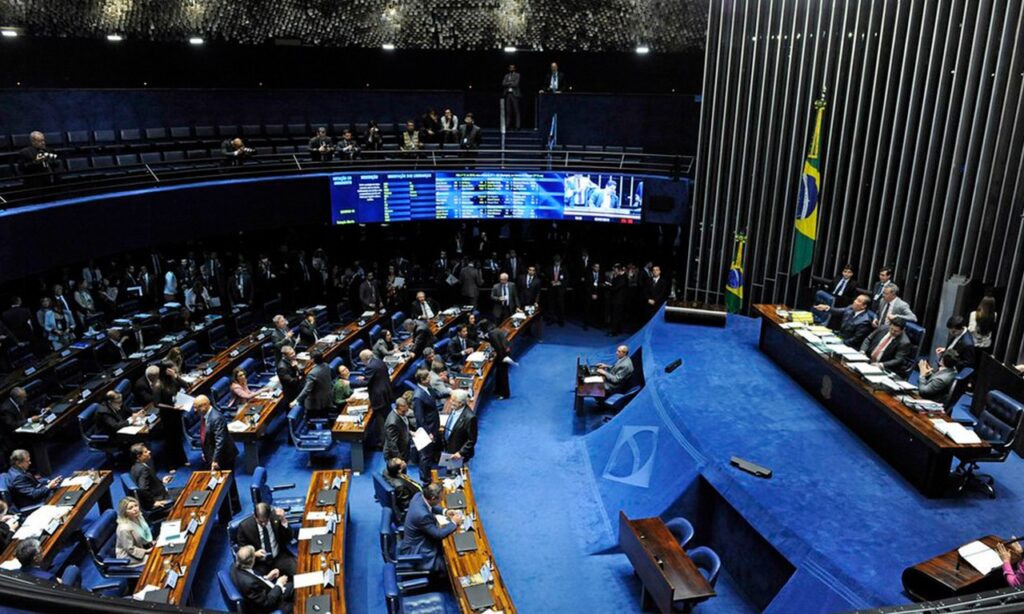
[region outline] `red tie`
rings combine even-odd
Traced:
[[[892,340],[892,335],[888,332],[872,353],[871,357],[873,362],[879,362],[882,355],[885,350]]]
[[[201,444],[204,445],[205,443],[205,437],[206,433],[205,424],[205,419],[200,418],[200,436]]]

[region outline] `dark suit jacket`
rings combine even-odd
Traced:
[[[551,89],[551,77],[552,73],[549,71],[544,73],[543,81],[544,87],[544,91],[555,92],[565,91],[568,89],[568,85],[565,79],[565,74],[561,71],[557,71],[557,89]]]
[[[450,454],[459,453],[465,461],[470,460],[474,454],[477,437],[477,417],[472,410],[465,408],[455,424],[451,427],[450,431],[446,433],[444,451]]]
[[[308,321],[304,320],[299,324],[299,338],[307,346],[313,345],[317,340],[319,336],[319,331],[317,331],[315,323],[311,325]]]
[[[520,275],[517,284],[517,291],[521,300],[524,305],[533,305],[538,303],[541,287],[540,279],[538,275],[534,275],[532,279],[532,283],[527,284],[527,275]]]
[[[418,488],[410,479],[405,479],[401,477],[394,477],[389,476],[385,468],[384,476],[386,481],[391,485],[394,490],[395,498],[395,508],[393,511],[400,522],[404,522],[410,502],[415,495],[422,492],[422,488]]]
[[[902,374],[906,373],[910,368],[912,359],[911,354],[913,346],[904,332],[899,338],[889,343],[881,356],[879,361],[884,368]],[[879,328],[866,338],[861,347],[861,351],[870,357],[879,343],[888,333],[888,328]]]
[[[257,614],[265,614],[280,608],[284,600],[283,590],[275,584],[271,587],[259,578],[249,571],[243,570],[234,564],[230,571],[232,580],[242,596],[245,604],[245,611]]]
[[[20,409],[15,405],[14,401],[8,398],[0,405],[0,445],[5,446],[11,446],[10,450],[5,450],[8,452],[13,451],[13,443],[11,440],[13,432],[25,423],[26,419],[22,414],[22,408]]]
[[[841,275],[833,281],[828,288],[829,293],[833,294],[835,298],[834,306],[839,307],[844,307],[849,305],[858,294],[857,286],[857,282],[855,278],[851,278],[846,284],[841,293],[836,294],[835,291],[843,277]]]
[[[30,175],[50,172],[50,170],[58,170],[59,166],[58,160],[50,160],[48,169],[46,162],[37,159],[37,155],[42,152],[53,153],[48,149],[38,149],[30,145],[19,150],[17,156],[17,167],[19,172],[24,175]]]
[[[493,285],[491,292],[491,297],[494,302],[493,312],[496,320],[504,319],[511,312],[520,307],[520,303],[515,284],[511,281],[507,284],[508,298],[508,305],[502,304],[500,300],[502,296],[502,285],[500,282]],[[495,324],[500,325],[501,321],[496,321]]]
[[[309,412],[325,412],[333,407],[333,383],[330,368],[327,364],[314,365],[306,377],[305,386],[295,399]]]
[[[422,428],[429,434],[433,435],[436,442],[440,442],[440,419],[437,407],[437,400],[433,393],[423,389],[421,386],[417,385],[413,397],[413,410],[416,420],[418,426]]]
[[[417,356],[421,356],[423,350],[427,347],[431,346],[435,343],[436,339],[434,335],[431,331],[428,323],[423,321],[416,321],[414,329],[412,333],[413,341],[413,353]]]
[[[379,307],[383,300],[381,295],[380,288],[376,281],[370,281],[366,280],[360,285],[358,293],[360,302],[365,310],[375,310]]]
[[[452,362],[463,363],[466,357],[462,353],[462,342],[458,335],[454,335],[449,341],[447,347],[448,358]],[[474,339],[468,336],[465,340],[467,350],[468,349],[475,349],[476,343]]]
[[[239,546],[251,546],[258,550],[263,548],[259,532],[258,524],[254,515],[250,515],[239,523],[237,537]],[[279,554],[283,552],[289,553],[288,546],[292,538],[291,532],[287,525],[280,522],[276,515],[271,513],[270,528],[277,542]],[[271,554],[268,549],[268,558]]]
[[[169,494],[164,484],[157,475],[155,470],[152,465],[145,463],[137,462],[130,468],[130,474],[136,485],[141,507],[145,510],[149,510],[153,508],[156,501],[167,499],[169,498]]]
[[[27,342],[32,340],[32,332],[35,327],[32,323],[32,312],[27,308],[22,306],[20,307],[12,307],[3,312],[2,319],[3,323],[7,326],[16,337],[19,342]]]
[[[38,479],[34,476],[16,467],[12,467],[7,474],[7,483],[12,503],[17,509],[41,503],[47,499],[52,491],[47,487],[47,483]]]
[[[965,332],[953,348],[949,348],[949,343],[953,339],[947,339],[947,350],[952,349],[957,353],[958,359],[956,365],[958,371],[966,367],[974,367],[976,354],[975,347],[975,342],[973,336],[970,332]]]
[[[487,334],[487,339],[495,351],[495,360],[499,361],[510,354],[510,348],[507,333],[501,329],[496,327]]]
[[[670,292],[670,285],[668,279],[663,275],[658,278],[657,283],[652,278],[645,286],[645,293],[646,299],[653,299],[655,302],[655,306],[659,306],[667,300]]]
[[[860,348],[866,338],[871,332],[871,328],[872,316],[870,310],[866,309],[857,315],[850,306],[841,308],[832,308],[831,313],[839,315],[841,319],[838,331],[840,335],[844,340],[845,344],[851,347]]]
[[[281,348],[287,345],[293,347],[297,344],[294,335],[290,338],[286,336],[287,329],[282,330],[275,326],[271,334],[271,338],[278,355],[280,355]]]
[[[221,469],[231,469],[237,456],[237,451],[233,437],[227,426],[232,418],[220,411],[218,407],[214,405],[206,416],[205,439],[203,443],[204,457],[208,463],[217,462]]]
[[[390,377],[387,367],[383,361],[377,357],[373,357],[365,366],[368,392],[371,407],[376,411],[382,411],[389,407],[394,396],[392,389]]]
[[[419,302],[420,301],[412,301],[410,308],[410,316],[414,318],[423,318],[423,310]],[[435,318],[438,313],[438,307],[436,302],[432,299],[426,297],[425,301],[429,306]]]
[[[404,523],[404,535],[400,545],[400,554],[419,554],[424,555],[425,560],[421,567],[425,569],[440,569],[440,553],[443,539],[457,530],[456,526],[450,522],[443,527],[439,527],[434,515],[442,513],[440,507],[428,507],[422,493],[418,493],[410,500]]]
[[[298,368],[292,365],[291,362],[282,357],[278,362],[276,370],[283,391],[288,399],[294,399],[298,394],[302,385],[299,373]]]
[[[466,124],[462,124],[457,130],[459,145],[462,149],[479,149],[482,137],[482,130],[475,124],[471,127]]]
[[[395,411],[391,411],[387,416],[384,427],[384,446],[383,453],[385,461],[392,458],[401,458],[407,460],[410,458],[411,447],[411,435],[409,426],[403,418]],[[407,418],[411,419],[412,415]]]
[[[135,405],[144,406],[154,402],[154,391],[144,374],[134,382],[133,389],[133,398]]]
[[[95,424],[97,431],[101,434],[106,435],[112,438],[116,437],[117,431],[124,427],[129,426],[129,420],[125,418],[122,414],[106,403],[101,403],[95,414]]]

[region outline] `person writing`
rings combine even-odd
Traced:
[[[598,363],[597,373],[605,378],[605,386],[607,390],[618,390],[629,380],[633,373],[634,369],[632,362],[629,356],[629,348],[625,345],[619,345],[616,351],[616,361],[613,366],[603,363]]]
[[[118,503],[116,537],[116,557],[128,560],[130,565],[143,565],[154,546],[154,540],[150,527],[143,517],[141,507],[138,500],[132,497],[125,497]]]

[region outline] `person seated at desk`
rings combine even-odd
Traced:
[[[118,503],[117,514],[116,541],[115,552],[116,557],[126,559],[130,565],[143,565],[154,546],[155,542],[151,529],[143,516],[139,501],[133,497],[125,497]]]
[[[904,376],[908,368],[908,363],[913,346],[904,331],[906,322],[900,317],[891,319],[888,327],[880,327],[867,337],[859,349],[868,356],[871,363]]]
[[[619,345],[616,350],[616,362],[612,365],[601,363],[597,364],[597,373],[605,379],[605,388],[609,391],[617,391],[623,388],[632,376],[634,369],[632,361],[629,355],[629,348],[625,345]]]
[[[1000,542],[996,544],[995,549],[1002,562],[1002,571],[1009,587],[1019,587],[1024,585],[1024,550],[1019,542],[1014,541],[1009,547]]]
[[[458,510],[442,510],[439,504],[443,490],[441,484],[431,483],[413,497],[410,501],[403,525],[404,535],[400,543],[400,554],[414,554],[423,555],[424,559],[418,566],[420,570],[428,570],[436,574],[444,570],[444,558],[441,553],[443,539],[455,532],[463,520],[463,513]],[[439,527],[435,514],[444,514],[451,522]]]
[[[40,477],[28,472],[31,462],[31,457],[28,451],[21,449],[17,449],[10,455],[10,463],[11,467],[7,474],[7,484],[12,504],[19,509],[45,502],[61,482],[61,477],[57,476],[44,483]]]
[[[377,358],[383,360],[386,356],[399,354],[400,350],[393,340],[393,336],[390,330],[384,330],[384,332],[374,345],[372,351]]]
[[[958,357],[956,367],[959,371],[966,367],[975,367],[975,342],[974,337],[967,329],[967,323],[962,316],[952,316],[947,321],[948,338],[945,346],[936,348],[936,355],[941,358],[944,353],[955,350]]]
[[[813,307],[819,311],[827,311],[834,314],[842,315],[838,330],[839,335],[848,347],[859,348],[872,330],[872,320],[868,308],[871,298],[866,294],[861,294],[856,297],[850,306],[844,307],[836,307],[820,304]]]
[[[422,492],[424,487],[407,475],[407,464],[405,460],[397,456],[388,460],[384,473],[385,480],[393,487],[395,496],[395,505],[394,512],[399,522],[404,522],[410,502],[414,496]]]
[[[927,360],[921,359],[918,364],[919,375],[918,393],[924,398],[944,403],[957,376],[957,362],[959,358],[955,349],[944,352],[939,360],[939,369],[934,369]]]
[[[5,401],[0,406],[0,451],[6,460],[15,449],[14,432],[28,422],[35,422],[39,420],[39,416],[25,416],[24,413],[27,408],[28,395],[23,387],[14,387]]]
[[[303,321],[299,324],[299,336],[301,343],[308,347],[314,345],[320,339],[320,334],[317,329],[316,316],[313,311],[306,311]]]
[[[247,372],[242,368],[237,368],[233,371],[232,378],[232,382],[230,385],[230,390],[232,394],[232,399],[231,406],[237,405],[240,406],[248,402],[257,396],[262,389],[258,389],[254,391],[249,388],[247,380]]]
[[[477,343],[469,338],[469,329],[467,325],[459,325],[454,336],[449,341],[447,348],[449,361],[458,364],[462,364],[469,355],[475,351]]]
[[[444,399],[449,397],[452,393],[452,389],[449,384],[449,380],[446,366],[443,360],[435,355],[429,363],[429,387],[439,399]]]
[[[146,512],[156,511],[149,519],[156,520],[165,517],[182,489],[168,489],[167,485],[173,480],[173,474],[168,474],[162,478],[158,477],[152,461],[152,453],[144,443],[136,443],[131,446],[129,450],[134,462],[129,472],[137,488],[136,492],[142,509]]]
[[[35,578],[51,581],[54,579],[53,575],[43,570],[38,567],[41,550],[41,545],[39,540],[35,538],[29,538],[19,542],[15,549],[15,558],[20,565],[19,572]]]
[[[352,394],[352,387],[350,381],[350,371],[345,365],[339,365],[338,370],[338,376],[333,383],[333,402],[335,407],[339,408],[346,403],[348,399]]]
[[[9,513],[9,509],[6,502],[0,499],[0,552],[6,549],[12,540],[14,534],[18,529],[19,525],[18,516]]]
[[[97,432],[113,439],[118,437],[118,431],[123,428],[134,425],[138,425],[145,418],[146,412],[141,410],[126,416],[123,404],[123,396],[115,390],[110,390],[106,394],[104,403],[100,405],[95,415],[95,424]]]
[[[474,346],[479,345],[483,338],[476,314],[472,312],[468,314],[465,325],[468,332],[467,338]]]
[[[296,556],[287,548],[293,537],[286,521],[284,509],[273,508],[264,501],[255,505],[253,514],[241,521],[238,527],[238,544],[255,548],[254,572],[266,575],[276,570],[286,576],[295,576],[297,565]]]
[[[857,296],[856,280],[854,278],[854,270],[852,264],[845,264],[841,274],[829,287],[828,292],[834,296],[834,304],[838,309],[849,305],[852,300]],[[868,295],[868,306],[872,298]]]
[[[154,398],[155,392],[158,387],[160,368],[156,365],[149,365],[146,368],[143,376],[136,380],[133,386],[133,397],[140,405],[145,406],[154,402]]]
[[[277,363],[276,369],[276,373],[286,400],[289,402],[297,396],[301,388],[302,383],[299,372],[298,364],[294,347],[284,345],[281,349],[281,356]]]
[[[475,412],[467,407],[468,393],[464,390],[458,389],[451,392],[451,402],[446,412],[441,418],[442,433],[444,441],[444,452],[449,453],[454,460],[461,460],[466,464],[474,455],[477,438],[477,418]]]
[[[419,291],[416,295],[416,300],[411,304],[410,313],[414,315],[416,319],[427,321],[434,319],[438,313],[437,303],[432,299],[427,298],[425,292]]]
[[[236,554],[236,561],[230,572],[231,578],[243,598],[246,612],[263,614],[279,610],[287,614],[292,612],[293,589],[289,585],[289,578],[275,569],[264,575],[259,574],[253,569],[256,558],[256,549],[251,546],[242,546]]]

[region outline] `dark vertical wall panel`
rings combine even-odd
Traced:
[[[747,230],[745,302],[795,302],[813,278],[834,278],[847,261],[855,265],[861,285],[870,284],[879,266],[892,265],[905,296],[926,326],[934,325],[942,283],[956,273],[1005,290],[995,348],[997,358],[1015,361],[1024,349],[1024,118],[1024,0],[712,0],[708,22],[704,93],[684,295],[690,299],[721,303],[735,230]],[[790,273],[798,182],[813,128],[813,102],[824,88],[828,103],[823,126],[821,206],[816,251],[811,271],[793,277]]]

